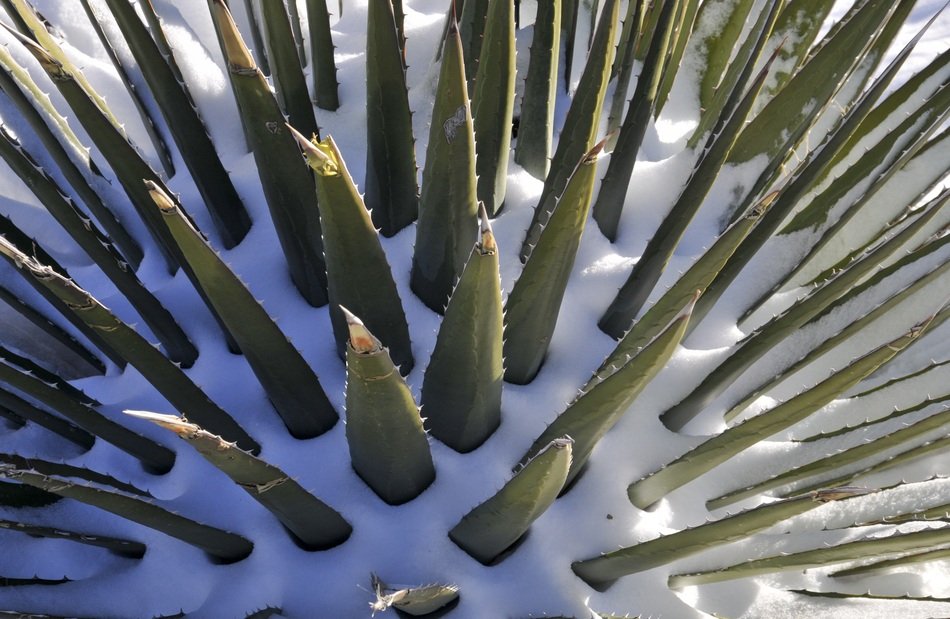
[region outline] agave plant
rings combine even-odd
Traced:
[[[771,606],[858,608],[888,617],[944,614],[950,487],[945,480],[948,437],[948,191],[939,185],[949,172],[950,52],[917,49],[949,31],[934,2],[856,0],[840,13],[832,1],[672,0],[373,0],[328,6],[325,1],[2,0],[0,152],[8,167],[1,184],[4,334],[0,355],[0,615],[19,617],[360,617],[375,612],[461,617],[765,615]],[[935,571],[918,582],[880,576],[926,563]]]

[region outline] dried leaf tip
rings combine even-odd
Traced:
[[[212,0],[212,10],[213,16],[219,28],[226,58],[230,69],[234,72],[256,71],[257,66],[240,33],[224,0]]]
[[[0,22],[0,26],[9,34],[11,35],[25,46],[33,53],[39,53],[50,58],[52,61],[56,62],[42,47],[29,37],[23,34],[5,22]]]
[[[765,196],[748,211],[747,217],[751,219],[757,219],[763,216],[779,196],[780,192],[779,190],[774,190]]]
[[[460,11],[457,0],[451,0],[451,7],[447,19],[449,20],[445,31],[446,35],[444,40],[448,40],[453,36],[459,33],[459,26],[458,19]]]
[[[349,345],[355,352],[364,354],[377,352],[383,348],[378,339],[367,329],[362,321],[345,307],[340,304],[340,308],[343,313],[346,320],[349,333]]]
[[[39,263],[32,257],[22,251],[4,237],[0,235],[0,253],[13,261],[17,268],[25,268],[36,276],[44,278],[55,275],[55,271],[50,267]]]
[[[459,592],[459,587],[455,585],[435,584],[418,586],[400,585],[390,585],[384,582],[375,574],[371,574],[372,592],[377,599],[369,604],[374,617],[376,612],[384,612],[392,607],[412,616],[428,615],[443,607],[458,598]]]
[[[301,149],[308,164],[315,172],[323,176],[334,176],[339,174],[339,166],[334,153],[335,145],[329,136],[321,143],[307,138],[289,124],[285,123]]]
[[[132,410],[123,410],[123,413],[127,415],[152,422],[164,428],[172,431],[180,435],[193,434],[199,431],[200,427],[194,424],[188,422],[183,418],[176,415],[156,413],[148,411]]]
[[[941,305],[938,311],[928,316],[921,321],[914,325],[902,335],[889,343],[889,347],[893,347],[901,342],[905,338],[910,338],[910,340],[914,340],[920,337],[928,328],[936,317],[938,313],[948,306],[950,299],[946,299]]]
[[[612,134],[608,134],[591,148],[584,156],[582,163],[585,164],[592,164],[598,160]]]
[[[830,502],[849,498],[857,496],[861,496],[877,492],[877,490],[863,487],[853,486],[842,486],[831,488],[817,490],[812,492],[812,499],[817,502]]]
[[[59,78],[64,79],[69,77],[61,62],[54,57],[35,41],[19,32],[5,23],[0,22],[1,26],[16,39],[34,56],[44,69],[55,79]]]
[[[153,201],[160,210],[164,212],[174,212],[177,207],[173,200],[154,182],[149,180],[145,180],[144,183]]]
[[[479,201],[480,240],[478,250],[484,255],[493,254],[497,252],[497,245],[492,231],[488,214],[483,202]]]
[[[674,320],[687,319],[691,316],[696,304],[702,293],[702,290],[698,289],[694,291],[694,292],[691,298],[679,313]]]
[[[24,258],[30,258],[24,254],[14,245],[3,236],[0,236],[0,253],[12,259],[19,265],[23,257]]]

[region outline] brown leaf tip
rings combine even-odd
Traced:
[[[494,235],[491,228],[490,220],[483,202],[479,201],[479,212],[480,232],[479,251],[484,255],[497,253],[497,246]]]
[[[340,309],[343,313],[347,324],[349,335],[349,345],[355,352],[364,354],[376,352],[382,349],[382,346],[378,339],[370,332],[359,318],[342,305],[339,305]]]
[[[145,180],[144,183],[152,199],[158,208],[164,212],[174,212],[177,208],[174,202],[164,191],[164,190],[151,180]]]
[[[190,423],[185,419],[176,415],[156,413],[148,411],[132,410],[124,410],[123,413],[127,415],[152,422],[181,436],[192,436],[199,432],[201,428],[194,424]]]
[[[229,67],[237,72],[256,71],[257,66],[240,33],[235,23],[227,5],[223,0],[212,0],[212,16],[219,25],[224,51]]]
[[[679,313],[674,320],[689,318],[694,310],[697,302],[703,291],[697,288],[693,293],[690,299]]]
[[[840,500],[858,496],[862,496],[876,492],[876,490],[863,487],[853,486],[842,486],[831,488],[823,489],[812,492],[812,499],[817,502],[828,502]]]
[[[757,219],[762,217],[775,201],[779,195],[781,191],[775,190],[766,195],[757,203],[752,207],[748,213],[748,217],[751,219]]]

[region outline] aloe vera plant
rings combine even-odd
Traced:
[[[380,613],[467,618],[553,616],[763,616],[767,604],[679,590],[703,585],[797,570],[769,583],[810,610],[858,605],[872,616],[894,616],[890,603],[946,610],[937,577],[898,591],[879,575],[895,570],[946,570],[950,484],[946,482],[950,216],[947,204],[950,20],[933,1],[757,2],[742,0],[445,0],[294,1],[86,0],[76,9],[55,0],[1,0],[0,135],[0,267],[0,617],[360,617]],[[922,38],[943,43],[935,54],[923,51]]]

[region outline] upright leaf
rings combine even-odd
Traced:
[[[671,208],[658,227],[615,298],[599,321],[597,326],[616,339],[620,339],[630,326],[660,279],[681,238],[703,203],[743,125],[766,75],[768,63],[752,83],[741,101],[733,108],[727,110],[729,115],[723,118],[710,135],[688,180]],[[615,228],[617,221],[613,216],[614,211],[594,211],[594,217],[606,235]]]
[[[442,60],[422,181],[422,190],[410,281],[411,289],[429,308],[438,313],[443,312],[450,293],[467,260],[477,234],[477,211],[474,136],[460,37],[454,15],[450,10],[449,23],[443,45]]]
[[[548,444],[535,458],[530,461],[494,495],[471,510],[449,533],[449,537],[472,557],[485,564],[493,562],[525,533],[533,522],[542,515],[557,497],[564,485],[571,462],[572,442],[569,437],[561,437]]]
[[[317,200],[308,168],[300,156],[296,141],[285,125],[284,117],[264,77],[253,60],[223,0],[212,0],[212,14],[215,20],[247,138],[255,159],[262,189],[295,286],[307,302],[315,307],[327,304],[326,276]]]
[[[502,386],[503,381],[502,334],[503,319],[498,252],[485,209],[481,206],[481,239],[476,245],[448,304],[425,375],[422,388],[421,403],[431,434],[454,449],[464,453],[477,448],[493,433],[500,423]]]
[[[541,0],[538,4],[520,113],[519,125],[514,160],[535,178],[544,179],[549,171],[553,137],[553,127],[561,33],[561,0]]]
[[[188,168],[209,211],[226,248],[233,247],[242,240],[250,227],[251,221],[220,159],[186,86],[180,79],[180,73],[172,56],[161,52],[154,39],[136,13],[134,7],[125,0],[105,0],[116,20],[156,101]]]
[[[480,62],[481,52],[486,30],[486,22],[488,17],[490,0],[468,0],[458,3],[461,8],[461,13],[457,15],[458,19],[458,26],[464,61],[464,70],[471,89]],[[453,7],[451,11],[456,11],[453,0]]]
[[[564,92],[569,94],[571,86],[574,50],[577,28],[577,24],[580,0],[562,0],[560,13],[562,46],[563,54]]]
[[[613,242],[616,238],[617,228],[637,156],[649,123],[652,119],[657,93],[673,25],[678,0],[666,0],[658,10],[657,35],[651,43],[623,122],[593,209],[595,218],[602,233]]]
[[[415,220],[418,215],[419,202],[416,164],[412,126],[412,115],[409,106],[405,69],[401,55],[399,34],[391,2],[370,2],[367,8],[367,60],[366,73],[367,95],[367,144],[365,200],[374,222],[384,236],[392,236]]]
[[[412,500],[427,488],[435,478],[435,471],[428,443],[419,412],[409,388],[397,371],[387,351],[359,319],[344,309],[350,335],[347,343],[346,435],[353,467],[359,475],[379,497],[389,504],[396,505]]]
[[[659,116],[668,98],[684,56],[687,43],[692,33],[700,4],[699,0],[680,0],[678,11],[671,36],[667,57],[664,62],[663,74],[657,90],[656,102],[654,106],[654,116]]]
[[[865,54],[855,52],[868,47],[895,7],[895,3],[882,0],[868,0],[847,19],[837,33],[809,60],[748,125],[739,137],[729,157],[730,162],[739,163],[747,161],[763,153],[771,160],[784,155],[791,146],[796,143],[840,85],[845,76],[855,69]],[[798,10],[791,6],[789,10]]]
[[[604,144],[603,140],[581,159],[541,233],[538,242],[508,297],[505,306],[505,380],[517,384],[527,384],[533,380],[544,361],[557,321],[569,277],[571,273],[587,219],[593,192],[598,156]]]
[[[157,208],[190,267],[187,272],[195,288],[203,291],[203,298],[219,316],[237,344],[274,407],[293,436],[300,438],[309,438],[323,433],[336,423],[337,415],[321,386],[315,373],[246,287],[184,216],[176,202],[158,187],[150,183],[148,187]]]
[[[565,118],[551,165],[520,252],[522,262],[526,261],[547,223],[577,164],[594,145],[598,129],[613,56],[619,12],[619,2],[615,0],[606,0],[589,55],[590,60],[585,67],[570,107]]]
[[[143,100],[141,95],[131,80],[125,65],[119,57],[89,0],[80,0],[83,8],[102,46],[105,50],[126,90],[132,100],[138,114],[161,163],[165,175],[170,178],[174,176],[175,170],[170,151],[165,140],[162,136]]]
[[[258,63],[264,75],[271,75],[270,65],[267,57],[266,48],[260,26],[260,20],[254,5],[254,0],[243,0],[243,5],[251,34],[251,38],[253,45],[253,49]],[[311,27],[312,36],[317,36],[315,30]],[[308,3],[308,19],[310,14]]]
[[[760,107],[785,87],[813,51],[813,44],[834,4],[834,0],[818,0],[807,3],[792,1],[786,3],[779,15],[769,42],[769,47],[778,47],[781,41],[786,41],[779,53],[779,61],[773,66],[771,78],[760,96],[761,102]]]
[[[732,0],[719,2],[704,2],[699,8],[697,19],[697,32],[693,39],[694,51],[700,55],[701,61],[698,78],[700,110],[707,109],[713,102],[719,89],[723,87],[723,81],[734,60],[731,60],[753,4],[753,0]]]
[[[627,101],[630,81],[633,76],[634,59],[634,48],[636,44],[641,20],[649,2],[645,0],[633,0],[628,2],[613,64],[610,79],[615,81],[607,118],[607,128],[608,140],[606,150],[611,153],[616,145]]]
[[[731,106],[733,101],[738,101],[745,89],[747,80],[754,74],[749,69],[757,63],[761,53],[767,46],[770,34],[783,6],[781,2],[773,2],[769,11],[761,11],[743,41],[735,51],[735,55],[722,72],[723,67],[714,68],[711,73],[705,73],[700,92],[700,116],[698,124],[687,142],[688,147],[695,148],[703,137],[716,125],[724,110]],[[724,63],[730,58],[737,43],[731,38],[739,34],[731,28],[741,25],[745,19],[742,8],[748,11],[748,3],[743,0],[734,4],[736,11],[732,12],[723,29],[717,33],[723,38],[712,40],[706,39],[705,47],[709,54],[706,59],[706,69],[710,70],[710,63]],[[786,47],[780,41],[777,53],[780,59]],[[717,7],[717,3],[704,3],[700,11],[705,7]],[[716,76],[716,81],[710,85],[704,80]],[[698,25],[697,30],[708,31],[705,25]],[[713,87],[711,92],[704,91],[703,87]],[[711,20],[717,19],[714,10]],[[702,47],[698,41],[694,45]],[[774,59],[771,66],[775,66]]]
[[[383,339],[403,375],[408,374],[414,364],[406,317],[385,254],[359,193],[331,136],[317,144],[292,130],[314,174],[323,228],[330,304],[330,315],[339,354],[344,357],[349,331],[341,305],[360,312],[368,326]]]
[[[488,7],[488,14],[472,98],[472,110],[476,152],[477,196],[492,217],[503,207],[506,192],[515,90],[515,45],[514,0],[491,0]]]
[[[288,118],[289,123],[307,135],[313,135],[319,132],[315,118],[291,23],[284,0],[258,0],[261,7],[261,14],[264,27],[264,37],[277,98]],[[290,3],[295,4],[296,0]]]

